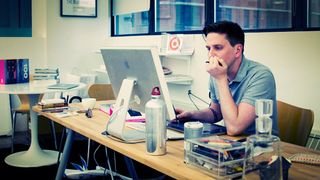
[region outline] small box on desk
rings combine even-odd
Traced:
[[[220,179],[237,177],[242,175],[242,170],[243,162],[245,155],[245,146],[243,143],[227,139],[217,136],[211,136],[194,139],[190,139],[186,140],[185,145],[185,163],[196,166],[209,172],[215,177]]]

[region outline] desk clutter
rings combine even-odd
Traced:
[[[44,112],[53,112],[57,113],[58,112],[62,112],[70,107],[68,107],[68,103],[66,103],[64,99],[47,99],[43,100],[39,102],[38,101],[38,105],[41,107],[41,111]]]
[[[8,84],[25,83],[29,82],[29,59],[0,59],[0,84]]]
[[[211,173],[216,177],[221,178],[231,178],[241,176],[243,168],[242,168],[245,155],[245,147],[244,143],[226,139],[218,136],[212,136],[193,139],[187,139],[185,142],[185,164],[193,165]]]

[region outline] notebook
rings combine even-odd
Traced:
[[[46,88],[51,89],[60,89],[64,90],[74,88],[80,86],[77,84],[72,84],[62,83],[58,83],[56,84],[50,85]]]

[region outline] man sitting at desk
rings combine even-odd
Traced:
[[[227,135],[251,134],[255,134],[255,101],[258,99],[273,99],[273,117],[272,115],[273,125],[272,130],[274,134],[278,134],[277,119],[276,86],[274,77],[270,69],[260,63],[249,60],[243,55],[244,47],[244,32],[238,24],[226,21],[222,21],[204,26],[203,32],[206,38],[206,47],[208,50],[208,59],[206,67],[207,72],[210,74],[209,87],[212,102],[208,108],[196,111],[184,111],[180,109],[176,109],[177,119],[199,119],[203,122],[207,122],[214,123],[223,120],[227,130]]]

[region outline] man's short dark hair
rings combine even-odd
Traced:
[[[214,33],[225,34],[226,36],[226,38],[232,46],[235,46],[237,44],[242,44],[244,47],[244,33],[241,27],[236,23],[228,21],[219,21],[221,22],[217,22],[209,24],[208,24],[204,27],[202,31],[206,38],[209,33]]]

